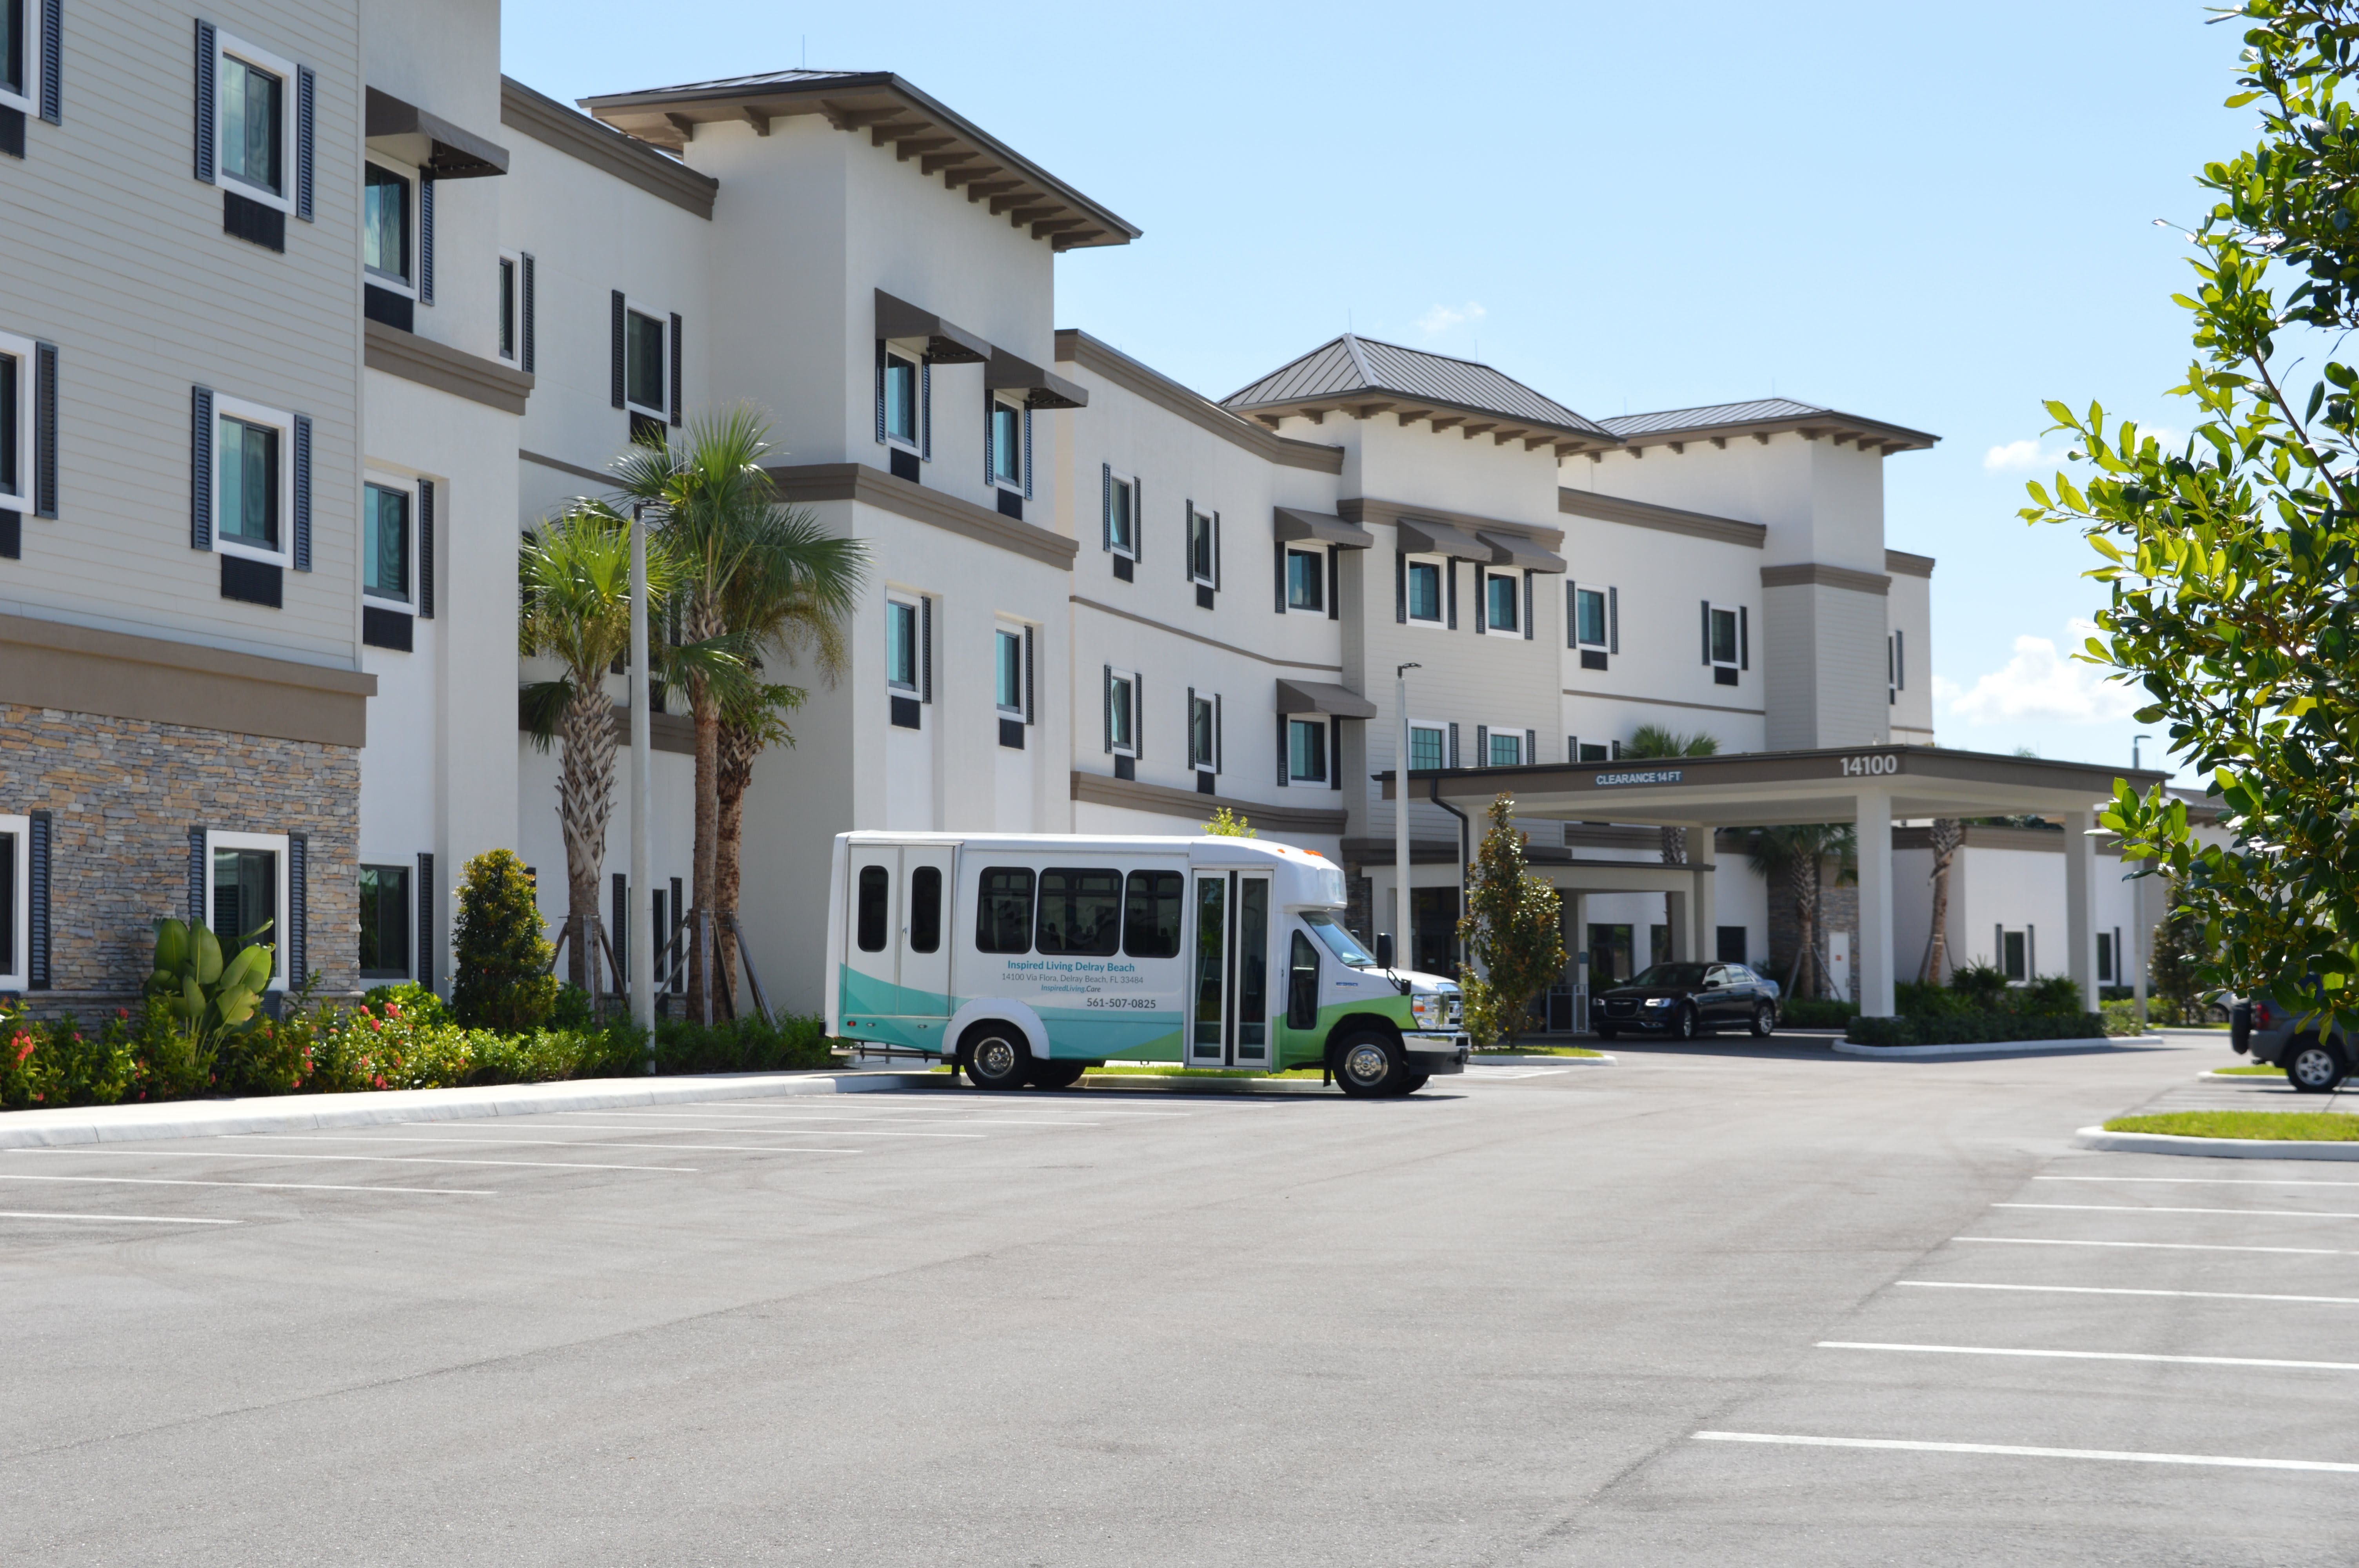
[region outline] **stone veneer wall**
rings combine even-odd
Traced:
[[[1858,895],[1855,884],[1838,882],[1838,863],[1832,859],[1824,863],[1821,873],[1819,938],[1821,956],[1826,956],[1825,933],[1846,930],[1852,936],[1853,962],[1849,994],[1841,1000],[1858,1001]],[[1784,878],[1772,879],[1768,891],[1768,928],[1772,973],[1782,984],[1791,972],[1799,942],[1799,924],[1794,903]],[[1896,979],[1914,979],[1916,971],[1914,957],[1897,955]]]
[[[52,813],[50,929],[53,989],[27,999],[41,1013],[117,1004],[138,993],[149,971],[154,919],[187,915],[190,829],[308,835],[308,966],[321,976],[316,995],[347,995],[358,991],[357,821],[359,756],[355,749],[0,703],[0,811],[19,815],[45,808]]]

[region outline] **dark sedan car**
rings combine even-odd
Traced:
[[[1778,986],[1741,963],[1676,962],[1654,965],[1625,983],[1599,992],[1591,1002],[1592,1027],[1600,1037],[1610,1039],[1624,1032],[1665,1033],[1677,1040],[1726,1029],[1743,1027],[1757,1037],[1769,1035],[1778,1019]]]

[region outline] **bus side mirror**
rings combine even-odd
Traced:
[[[1389,969],[1395,966],[1394,936],[1389,933],[1378,933],[1375,939],[1377,968]]]

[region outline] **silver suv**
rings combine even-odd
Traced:
[[[2254,996],[2235,1004],[2231,1011],[2231,1042],[2236,1053],[2249,1054],[2256,1063],[2282,1067],[2294,1090],[2323,1094],[2336,1089],[2350,1071],[2350,1044],[2340,1033],[2330,1028],[2321,1034],[2315,1015],[2297,1017],[2282,1005],[2265,996]]]

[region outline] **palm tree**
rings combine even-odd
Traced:
[[[1838,881],[1856,881],[1856,829],[1852,824],[1770,826],[1751,830],[1747,855],[1752,869],[1766,879],[1784,878],[1795,903],[1799,944],[1786,983],[1788,994],[1802,996],[1805,979],[1816,989],[1824,988],[1828,979],[1819,928],[1824,862],[1832,858],[1838,862]]]
[[[527,535],[519,556],[521,600],[517,639],[521,655],[553,657],[563,671],[556,679],[525,683],[521,696],[528,730],[539,750],[563,740],[558,807],[567,855],[568,978],[587,989],[596,975],[588,950],[589,916],[593,915],[612,806],[616,741],[606,683],[609,668],[629,650],[630,522],[607,504],[581,499]],[[647,568],[651,600],[672,591],[670,561],[660,548],[649,551]]]
[[[1930,844],[1933,857],[1931,878],[1933,888],[1931,924],[1925,957],[1919,977],[1920,983],[1940,985],[1949,963],[1946,931],[1951,863],[1962,842],[1963,826],[1959,818],[1936,818],[1930,823]]]
[[[1716,755],[1720,745],[1715,736],[1701,731],[1683,736],[1662,726],[1648,724],[1638,727],[1631,741],[1625,744],[1621,752],[1625,757],[1651,758],[1700,757]],[[1681,864],[1686,862],[1686,828],[1666,825],[1660,829],[1661,859],[1666,864]]]

